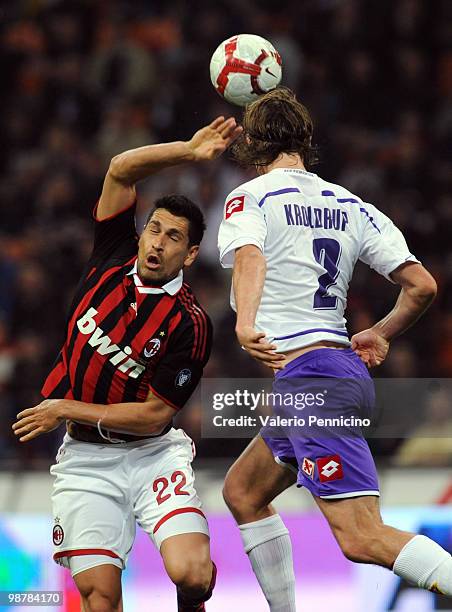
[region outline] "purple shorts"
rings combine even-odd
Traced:
[[[283,418],[297,417],[297,422],[320,422],[322,426],[317,425],[302,427],[294,426],[278,428],[264,427],[260,434],[272,452],[276,462],[297,472],[297,486],[306,486],[314,496],[332,499],[347,498],[365,495],[379,496],[378,478],[374,461],[360,426],[355,425],[356,421],[372,417],[375,409],[375,396],[374,385],[365,365],[351,349],[325,349],[312,350],[295,359],[276,375],[272,392],[281,399],[275,400],[273,415]],[[288,396],[300,399],[299,405],[281,400]],[[323,426],[324,422],[335,422],[334,426]]]

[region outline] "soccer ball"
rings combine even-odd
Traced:
[[[270,42],[260,36],[249,34],[240,34],[230,38],[220,44],[213,54],[210,63],[210,74],[212,83],[218,93],[224,97],[227,101],[239,106],[244,106],[253,101],[263,94],[277,87],[280,82],[282,74],[281,57]]]

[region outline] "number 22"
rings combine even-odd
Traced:
[[[158,506],[171,498],[172,494],[171,492],[165,493],[169,485],[169,480],[165,477],[159,477],[153,483],[153,491],[158,494],[156,498]],[[181,471],[179,470],[174,472],[170,477],[171,483],[175,485],[173,491],[175,495],[189,495],[190,493],[182,488],[186,485],[186,475]]]

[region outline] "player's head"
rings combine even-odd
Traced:
[[[138,274],[143,282],[160,285],[164,284],[176,276],[182,268],[190,266],[196,258],[199,250],[199,246],[206,228],[202,211],[197,205],[187,198],[181,195],[170,195],[158,199],[148,217],[146,224],[139,241],[138,260]]]
[[[298,101],[295,95],[290,89],[282,87],[268,92],[246,107],[243,118],[243,134],[232,147],[234,159],[242,166],[253,166],[261,170],[270,165],[282,154],[298,155],[305,165],[312,164],[315,160],[315,149],[311,144],[313,129],[313,123],[309,112],[305,106]]]

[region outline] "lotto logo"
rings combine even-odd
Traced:
[[[229,219],[234,213],[241,212],[244,210],[244,202],[245,196],[241,196],[230,199],[226,204],[225,209],[225,220]]]
[[[327,482],[336,480],[344,478],[343,469],[340,456],[338,455],[334,455],[317,459],[316,463],[318,468],[319,478],[321,482]]]
[[[314,474],[315,466],[314,462],[307,458],[304,458],[303,461],[302,466],[302,470],[306,475],[312,479],[314,478]]]

